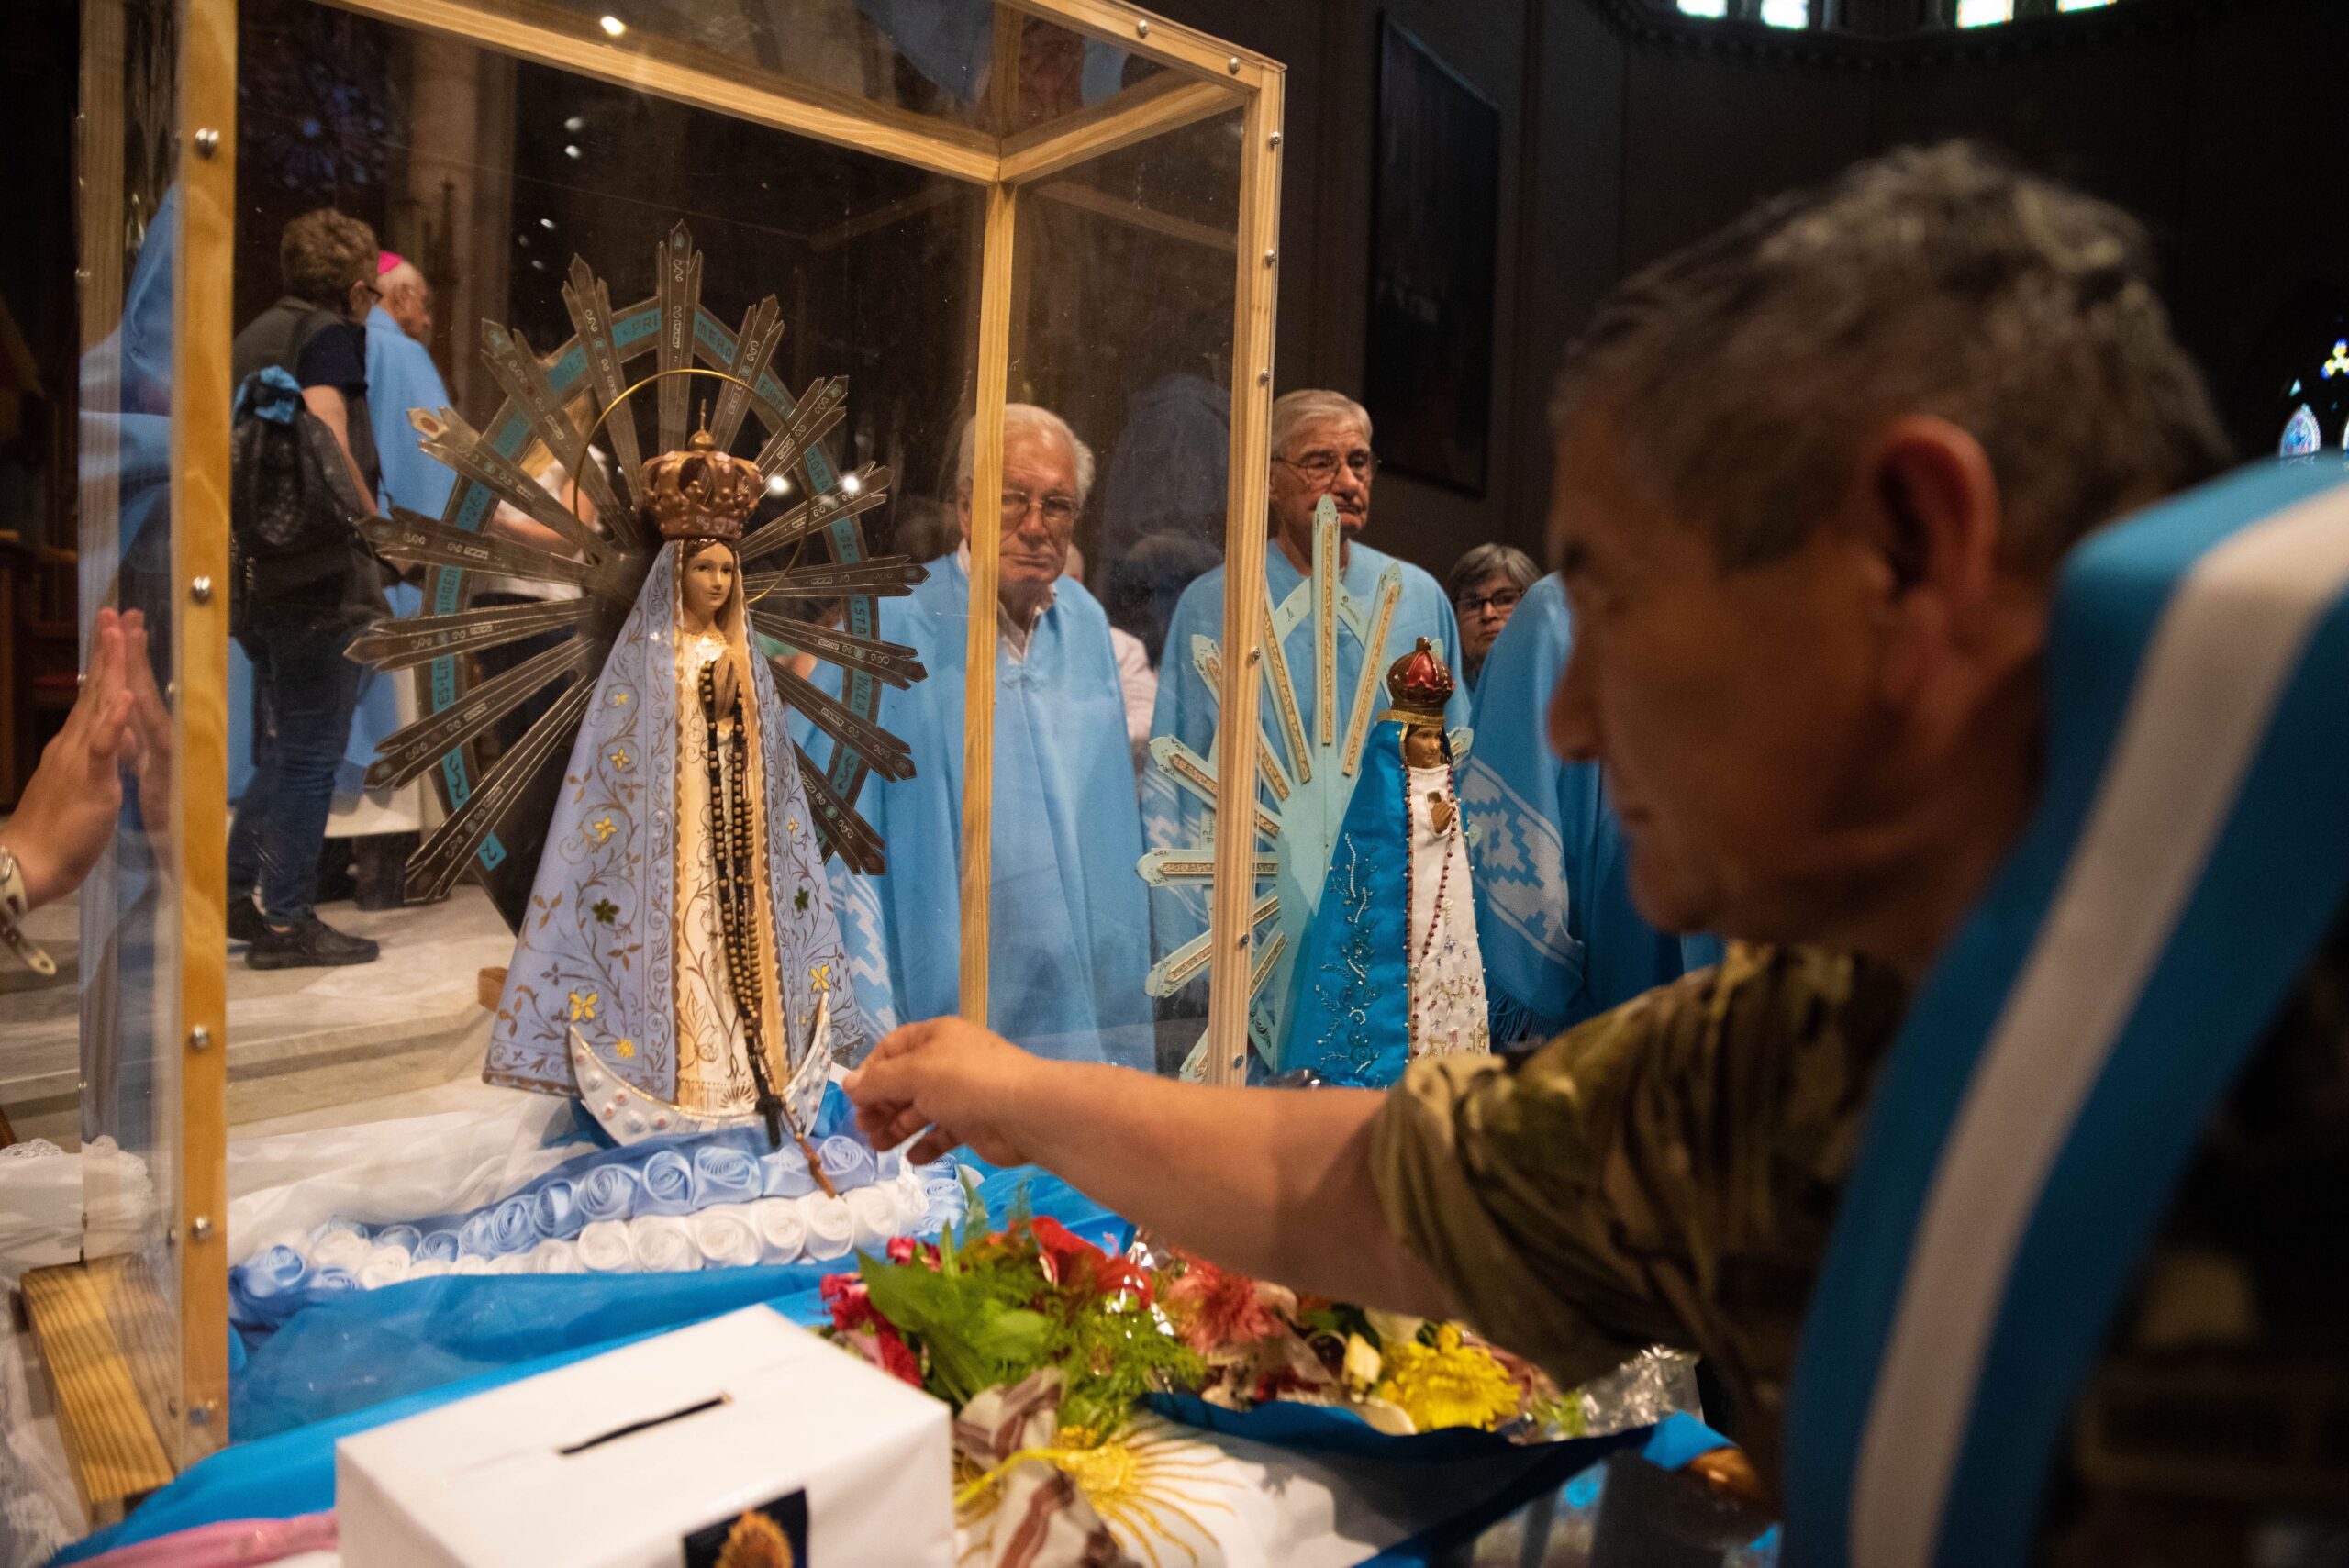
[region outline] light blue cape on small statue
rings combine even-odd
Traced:
[[[1364,752],[1360,777],[1349,800],[1322,891],[1293,973],[1294,995],[1285,1011],[1292,1029],[1275,1066],[1279,1073],[1304,1069],[1330,1085],[1384,1088],[1398,1080],[1408,1063],[1409,1039],[1408,870],[1411,864],[1409,782],[1402,751],[1403,724],[1388,718],[1375,725]]]

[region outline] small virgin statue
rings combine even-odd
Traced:
[[[757,466],[722,452],[707,433],[644,468],[645,519],[664,540],[599,676],[567,769],[500,1008],[485,1076],[495,1082],[577,1095],[622,1141],[757,1120],[776,1139],[802,1129],[829,1066],[827,1029],[861,1030],[797,760],[770,667],[751,652],[738,543],[764,485]]]
[[[1294,1025],[1276,1068],[1284,1076],[1300,1070],[1315,1081],[1353,1086],[1386,1086],[1420,1056],[1490,1051],[1490,1033],[1465,830],[1459,806],[1443,714],[1455,684],[1430,639],[1423,638],[1387,671],[1389,706],[1368,740],[1360,782],[1350,800],[1324,886],[1295,973],[1299,995],[1288,1013]]]

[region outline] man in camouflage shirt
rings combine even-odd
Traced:
[[[1876,1083],[1912,991],[2013,846],[2038,799],[2044,728],[2042,658],[2057,563],[2087,531],[2217,473],[2227,454],[2207,393],[2168,329],[2140,227],[2105,205],[1952,147],[1865,163],[1820,190],[1782,200],[1624,284],[1570,354],[1553,412],[1559,450],[1550,541],[1574,606],[1575,647],[1547,720],[1561,755],[1602,761],[1631,845],[1634,896],[1658,926],[1739,938],[1723,963],[1586,1023],[1525,1058],[1429,1060],[1390,1092],[1219,1090],[1034,1060],[954,1019],[911,1026],[886,1039],[848,1087],[876,1142],[928,1131],[918,1158],[965,1141],[990,1161],[1040,1162],[1131,1218],[1230,1266],[1342,1298],[1466,1320],[1571,1385],[1656,1340],[1701,1351],[1731,1387],[1732,1431],[1776,1484],[1785,1386]],[[2087,1395],[2043,1532],[2047,1560],[2114,1567],[2333,1561],[2310,1546],[2349,1512],[2349,1363],[2339,1311],[2349,1178],[2349,1021],[2337,939],[2208,1136]]]

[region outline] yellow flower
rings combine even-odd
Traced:
[[[616,1042],[615,1053],[623,1060],[632,1059],[636,1053],[636,1048],[631,1039],[624,1038]]]
[[[615,748],[609,754],[609,759],[615,767],[625,770],[630,763],[629,753],[623,748]]]
[[[583,997],[579,992],[573,991],[569,994],[571,1021],[591,1020],[595,1018],[599,992],[589,992]]]
[[[616,827],[612,818],[607,816],[597,820],[593,826],[593,830],[596,834],[599,843],[607,842],[616,830]]]
[[[612,706],[625,706],[629,700],[629,694],[625,691],[616,690],[612,695]]]
[[[1358,1396],[1366,1393],[1378,1383],[1383,1364],[1379,1351],[1359,1334],[1348,1334],[1344,1351],[1342,1372],[1348,1389]]]
[[[1399,1406],[1420,1431],[1448,1427],[1472,1427],[1490,1430],[1518,1414],[1517,1386],[1500,1363],[1484,1348],[1463,1344],[1458,1326],[1445,1323],[1437,1329],[1437,1342],[1432,1348],[1414,1341],[1390,1347],[1386,1357],[1386,1375],[1373,1392],[1373,1397]]]
[[[829,963],[823,963],[813,966],[810,973],[811,984],[814,990],[818,993],[826,993],[830,989]]]

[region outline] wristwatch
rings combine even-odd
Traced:
[[[4,845],[0,845],[0,944],[4,944],[28,968],[38,974],[53,977],[57,968],[53,959],[22,932],[21,922],[29,910],[29,901],[17,856]]]

